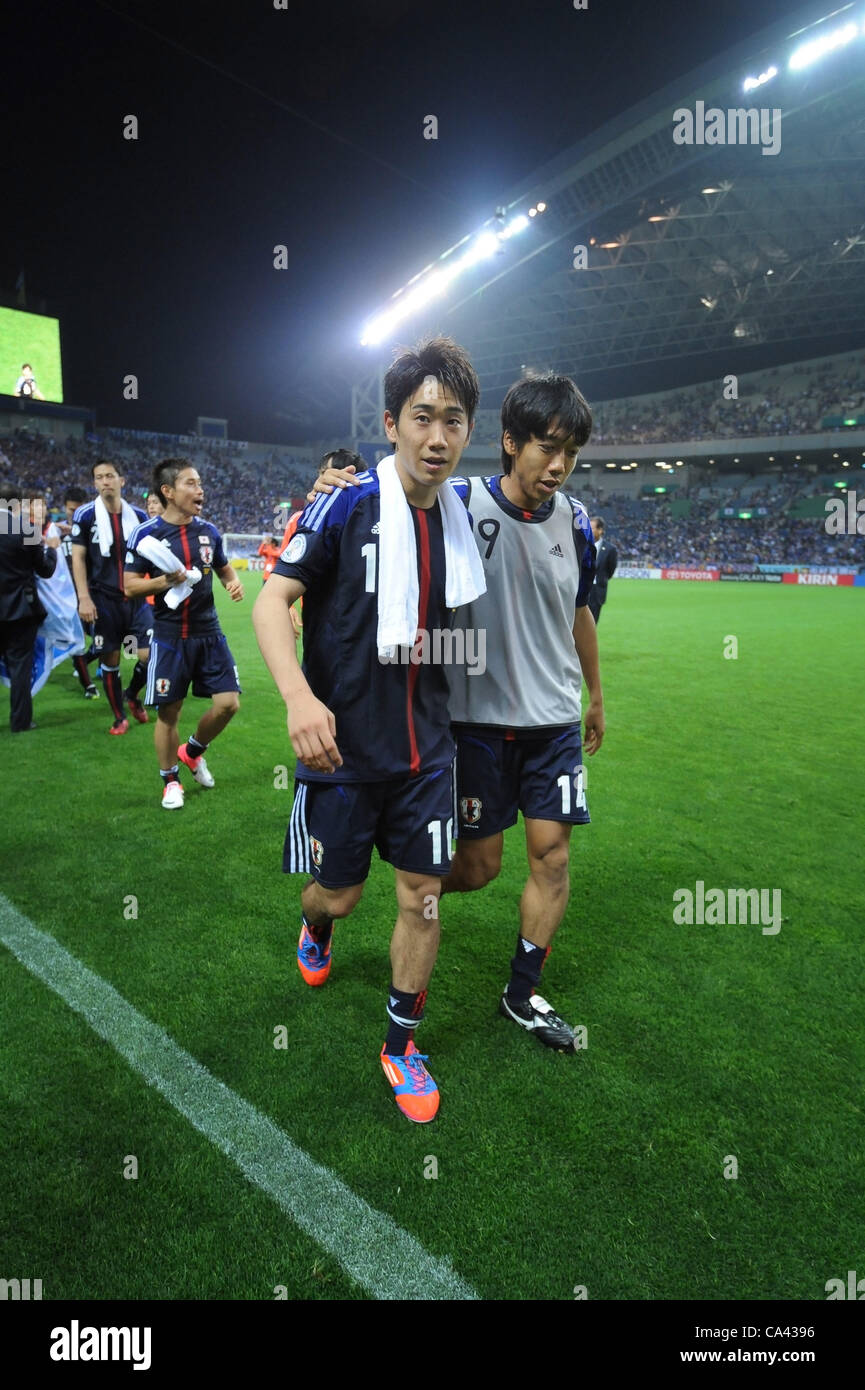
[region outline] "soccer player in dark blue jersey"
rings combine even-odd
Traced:
[[[130,709],[138,722],[147,723],[146,711],[137,696],[146,676],[148,615],[144,604],[139,601],[129,601],[124,593],[123,568],[126,543],[137,523],[145,520],[145,512],[123,500],[122,493],[125,480],[113,461],[103,459],[92,465],[92,479],[98,494],[96,501],[84,504],[75,511],[71,531],[72,572],[78,598],[78,611],[83,625],[93,624],[93,645],[101,661],[103,685],[114,716],[109,732],[113,735],[126,734],[128,726],[119,670],[120,653],[125,637],[134,636],[137,642],[137,665],[130,688]]]
[[[214,572],[234,602],[243,600],[243,588],[224,552],[221,534],[213,524],[200,518],[204,495],[198,471],[185,458],[164,459],[154,470],[153,486],[163,502],[164,512],[145,521],[131,536],[126,559],[125,584],[128,595],[136,600],[154,594],[153,633],[145,703],[158,707],[154,739],[163,787],[163,809],[180,809],[185,797],[179,777],[179,761],[189,768],[198,784],[211,789],[215,784],[203,754],[238,710],[240,688],[236,665],[218,621],[212,590]],[[178,723],[190,683],[195,696],[211,698],[211,707],[202,715],[194,734],[184,744],[178,745]],[[154,575],[154,541],[178,561],[175,569]],[[165,600],[169,590],[178,587],[176,607]]]
[[[87,491],[82,487],[75,486],[68,488],[64,496],[65,520],[58,523],[61,537],[61,550],[65,558],[73,584],[75,583],[72,562],[72,542],[71,533],[75,511],[88,501]],[[92,647],[88,653],[72,656],[72,662],[86,699],[99,699],[99,693],[95,685],[91,682],[88,666],[89,662],[97,659],[97,654]],[[92,642],[92,630],[90,624],[85,624],[85,632]]]
[[[260,648],[288,709],[288,732],[297,758],[294,806],[284,849],[284,871],[312,873],[301,894],[303,917],[297,962],[306,983],[321,986],[330,972],[332,923],[349,915],[361,897],[374,846],[395,871],[398,912],[391,942],[391,984],[387,1008],[389,1026],[380,1060],[401,1112],[418,1123],[434,1119],[440,1094],[412,1040],[421,1019],[439,942],[438,899],[442,876],[448,872],[454,811],[447,680],[442,665],[412,661],[420,633],[451,628],[452,614],[445,601],[453,578],[445,547],[460,541],[460,559],[477,567],[473,592],[481,592],[483,580],[465,509],[448,482],[468,442],[479,395],[477,378],[463,350],[448,339],[435,339],[400,355],[385,376],[385,429],[396,453],[373,472],[360,474],[357,488],[320,498],[304,510],[295,533],[256,602],[253,617]],[[396,662],[381,643],[383,612],[412,593],[411,633]],[[299,668],[289,609],[304,595],[304,665]],[[402,524],[408,531],[399,574],[389,568],[391,538]]]

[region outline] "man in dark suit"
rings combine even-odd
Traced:
[[[53,573],[57,562],[57,550],[44,547],[39,529],[31,525],[29,505],[22,504],[18,489],[0,488],[0,652],[4,656],[10,679],[10,724],[13,734],[33,728],[31,687],[34,650],[38,629],[46,614],[38,596],[35,576],[48,578]]]
[[[602,517],[596,516],[591,519],[591,528],[596,542],[596,577],[588,599],[588,606],[594,617],[597,625],[599,621],[601,608],[606,601],[608,583],[615,572],[617,565],[617,552],[615,547],[604,539],[605,524]]]

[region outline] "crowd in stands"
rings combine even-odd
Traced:
[[[683,478],[677,497],[626,497],[615,491],[580,492],[582,479],[575,475],[570,487],[594,514],[602,513],[621,562],[650,567],[708,567],[765,564],[865,566],[865,537],[827,534],[820,517],[796,518],[788,510],[802,496],[822,490],[814,475],[733,480],[692,468]],[[271,446],[246,446],[109,428],[97,436],[61,440],[21,427],[0,443],[0,483],[12,483],[25,495],[44,495],[53,514],[62,514],[65,490],[76,485],[92,496],[91,467],[98,460],[109,456],[124,473],[126,499],[141,505],[150,489],[153,465],[168,455],[187,457],[200,471],[205,493],[205,514],[223,532],[262,534],[281,529],[280,508],[303,500],[316,470],[311,460]],[[865,353],[855,353],[740,376],[737,399],[725,399],[722,381],[703,383],[674,392],[594,404],[593,444],[639,444],[817,433],[826,417],[865,414]],[[475,439],[498,443],[498,412],[479,411]],[[736,501],[736,510],[751,510],[750,519],[722,515],[722,507]],[[684,496],[691,504],[686,517],[676,504]]]
[[[10,439],[0,439],[0,481],[18,484],[26,495],[36,492],[45,494],[52,509],[62,508],[64,491],[71,486],[82,486],[90,490],[92,464],[108,456],[119,466],[126,480],[124,496],[139,506],[150,489],[153,466],[167,454],[165,448],[134,446],[108,439],[68,439],[61,443],[41,434],[20,430]],[[273,452],[268,459],[254,461],[202,441],[200,447],[183,449],[180,456],[189,458],[200,472],[205,493],[205,514],[224,532],[260,533],[274,528],[276,510],[282,502],[305,497],[316,470],[287,453]]]
[[[865,568],[865,537],[827,534],[822,516],[798,518],[789,515],[786,508],[806,491],[794,485],[752,492],[746,502],[752,518],[726,517],[718,513],[729,497],[715,496],[708,500],[692,501],[688,517],[674,516],[672,499],[663,497],[623,499],[586,494],[579,497],[592,515],[604,515],[606,537],[617,547],[619,562],[646,567],[713,568],[731,566],[751,567],[760,564]],[[767,515],[756,515],[759,508],[766,508]]]
[[[789,515],[789,508],[806,497],[825,498],[828,490],[814,474],[783,479],[756,479],[732,488],[721,478],[713,479],[712,487],[693,480],[690,495],[690,509],[687,517],[675,515],[675,500],[669,496],[625,497],[611,490],[568,487],[592,515],[604,516],[606,537],[617,547],[619,562],[653,568],[677,567],[712,568],[728,566],[752,567],[759,564],[865,568],[865,536],[827,534],[823,515],[801,518]],[[751,511],[750,519],[722,515],[723,507]]]
[[[706,504],[702,504],[687,518],[671,518],[669,505],[648,503],[649,515],[639,520],[627,520],[618,525],[615,517],[605,511],[606,533],[617,547],[621,562],[654,567],[710,567],[765,564],[865,566],[865,547],[862,536],[827,536],[821,518],[796,519],[779,512],[749,520],[717,517],[717,508],[711,508],[712,516],[706,515]]]
[[[638,444],[820,433],[825,416],[865,414],[865,353],[831,365],[807,364],[773,370],[739,378],[737,399],[724,399],[724,381],[705,383],[665,395],[593,404],[594,424],[591,442],[601,444]]]

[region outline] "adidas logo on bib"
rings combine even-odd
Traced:
[[[552,555],[564,558],[564,554],[561,545],[557,544],[550,548],[548,553]]]

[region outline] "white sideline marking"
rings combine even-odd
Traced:
[[[0,939],[28,970],[55,992],[208,1139],[239,1167],[248,1180],[267,1193],[292,1220],[335,1258],[346,1272],[378,1300],[477,1299],[480,1295],[456,1274],[449,1262],[431,1255],[390,1217],[371,1208],[326,1167],[318,1164],[272,1121],[214,1077],[163,1030],[145,1018],[108,983],[84,966],[51,936],[41,931],[0,893]]]

